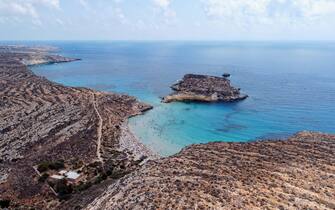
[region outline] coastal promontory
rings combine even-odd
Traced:
[[[171,88],[174,92],[167,96],[163,98],[163,102],[167,103],[175,101],[189,101],[212,102],[220,102],[218,101],[227,102],[232,102],[242,100],[247,98],[248,96],[240,93],[240,89],[232,86],[229,79],[226,77],[221,77],[205,75],[190,74],[186,74],[181,81],[171,86]]]

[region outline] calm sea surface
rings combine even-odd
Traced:
[[[212,141],[248,141],[263,138],[280,138],[302,130],[309,130],[335,133],[335,43],[303,42],[298,43],[260,42],[83,42],[40,42],[28,44],[52,45],[60,48],[59,53],[66,56],[81,58],[83,61],[63,64],[38,66],[33,68],[35,73],[46,77],[51,80],[70,86],[83,86],[100,90],[124,93],[138,97],[142,101],[152,104],[154,109],[141,116],[130,119],[131,130],[139,137],[142,142],[163,155],[174,154],[187,145]],[[160,97],[170,93],[169,86],[182,77],[185,73],[198,73],[216,75],[221,75],[226,71],[232,74],[232,83],[250,96],[247,100],[237,103],[228,104],[178,103],[164,104],[160,103]]]

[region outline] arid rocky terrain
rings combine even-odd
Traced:
[[[130,174],[108,187],[104,194],[98,198],[86,208],[90,210],[104,209],[230,209],[335,209],[335,135],[329,135],[318,133],[302,132],[284,141],[265,141],[246,143],[212,143],[189,146],[176,155],[151,162],[140,169]]]
[[[174,92],[167,96],[163,98],[163,102],[167,103],[175,101],[189,101],[212,102],[216,102],[220,101],[227,102],[232,102],[242,100],[249,96],[241,94],[239,89],[231,86],[230,80],[225,77],[210,76],[206,75],[186,74],[181,81],[171,86],[171,87]]]
[[[72,194],[83,190],[94,184],[98,184],[108,178],[117,179],[137,168],[141,162],[151,155],[149,150],[126,148],[122,146],[128,141],[132,142],[131,135],[124,124],[130,116],[138,115],[152,107],[139,102],[133,97],[115,94],[98,92],[84,88],[72,88],[51,82],[44,78],[36,76],[28,69],[27,65],[58,63],[77,60],[49,54],[49,48],[32,48],[8,46],[0,48],[0,169],[0,202],[10,202],[11,208],[24,207],[34,207],[38,209],[52,208],[59,205],[59,200],[50,185],[52,181],[49,176],[56,173],[58,169],[75,170],[81,175],[79,181],[71,185],[68,192],[62,192],[67,199],[71,198]],[[47,170],[42,168],[47,165],[51,167]]]
[[[127,118],[140,114],[152,107],[139,102],[133,97],[110,93],[99,92],[85,88],[66,87],[35,75],[26,65],[48,64],[78,60],[50,54],[53,48],[7,46],[0,49],[0,208],[5,206],[11,209],[162,209],[335,209],[335,135],[309,132],[302,132],[286,140],[268,140],[245,143],[212,143],[189,146],[176,155],[160,159],[137,140],[127,127]],[[214,88],[220,85],[229,92],[224,95],[228,101],[241,97],[239,90],[230,86],[229,80],[213,79],[206,77],[205,81],[216,80]],[[191,80],[191,84],[197,84],[198,76],[185,76]],[[185,90],[181,81],[175,90]],[[203,83],[196,90],[202,91]],[[78,178],[68,178],[78,174]]]

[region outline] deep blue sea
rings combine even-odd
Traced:
[[[81,61],[63,64],[37,66],[32,69],[36,74],[44,76],[51,80],[70,86],[83,86],[100,90],[124,93],[138,97],[142,101],[152,104],[154,109],[141,116],[130,119],[130,127],[143,143],[162,155],[174,154],[187,145],[212,141],[247,141],[265,138],[281,138],[302,130],[308,130],[335,133],[335,43],[318,42],[182,42],[121,42],[37,42],[28,44],[50,45],[59,47],[59,54],[82,59]],[[178,103],[164,104],[160,102],[160,97],[170,93],[169,86],[175,82],[187,73],[197,73],[215,75],[221,75],[226,72],[231,73],[231,82],[251,97],[244,101],[236,103]]]

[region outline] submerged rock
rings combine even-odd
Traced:
[[[230,77],[231,75],[228,73],[224,73],[222,76],[226,78]]]
[[[242,100],[247,98],[248,96],[240,93],[240,89],[231,86],[230,81],[226,78],[213,76],[203,75],[190,74],[186,74],[181,81],[175,84],[171,87],[174,91],[173,93],[163,98],[163,102],[167,103],[175,101],[191,101],[214,102],[222,101],[225,102],[230,102]]]

